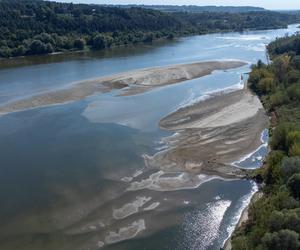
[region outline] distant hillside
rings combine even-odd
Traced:
[[[194,13],[209,12],[213,12],[234,13],[245,13],[249,12],[266,11],[266,9],[258,7],[244,6],[239,7],[233,6],[207,6],[185,5],[181,6],[175,5],[118,5],[118,7],[129,8],[134,7],[138,7],[157,10],[165,12],[189,12]]]
[[[269,11],[259,11],[248,13],[204,12],[169,12],[137,7],[118,8],[111,6],[63,3],[35,0],[0,0],[0,57],[9,57],[40,54],[78,50],[91,49],[95,50],[118,46],[143,42],[149,42],[159,39],[170,39],[180,36],[230,31],[240,31],[252,29],[272,29],[285,27],[289,24],[300,22],[300,16]]]

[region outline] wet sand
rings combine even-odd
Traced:
[[[167,172],[172,171],[184,171],[189,173],[215,175],[227,178],[232,178],[237,177],[241,178],[246,176],[249,170],[238,168],[232,164],[235,161],[257,149],[261,144],[261,133],[268,125],[268,118],[258,98],[246,89],[242,89],[230,93],[220,94],[216,94],[206,101],[199,102],[191,106],[182,108],[170,114],[161,120],[159,125],[163,129],[175,132],[173,136],[165,139],[168,148],[155,154],[154,156],[146,158],[146,163],[148,167],[158,168]]]
[[[210,74],[216,70],[223,70],[240,67],[246,64],[244,61],[220,61],[200,62],[187,64],[183,64],[164,67],[159,67],[143,69],[94,79],[77,82],[69,85],[64,88],[51,91],[39,94],[20,100],[13,101],[0,106],[0,115],[23,110],[70,102],[83,99],[88,96],[98,93],[108,92],[114,89],[122,89],[120,95],[132,95],[145,92],[158,87],[178,83],[187,80],[198,78]]]

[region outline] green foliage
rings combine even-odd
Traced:
[[[287,157],[283,159],[281,169],[281,175],[283,178],[284,182],[288,182],[286,181],[293,175],[297,173],[300,173],[300,157]]]
[[[276,86],[274,82],[274,79],[270,77],[266,78],[262,78],[258,83],[258,90],[261,94],[265,94],[273,92],[275,90]]]
[[[83,50],[85,46],[85,44],[86,44],[84,39],[81,39],[79,38],[74,41],[74,46],[76,49]]]
[[[297,83],[287,88],[287,94],[290,100],[291,99],[292,101],[299,102],[300,100],[300,83]],[[300,78],[300,77],[298,78],[299,80]]]
[[[273,69],[275,76],[278,80],[279,82],[283,82],[289,70],[290,64],[290,60],[291,60],[289,56],[288,55],[284,55],[282,56],[276,57],[273,62]]]
[[[106,46],[106,40],[104,36],[99,34],[100,35],[96,35],[93,39],[93,48],[97,50],[102,49],[104,49]]]
[[[276,153],[272,153],[272,154],[267,160],[267,165],[263,174],[264,182],[270,186],[276,184],[280,181],[280,162],[284,155],[280,152],[274,152]]]
[[[294,174],[289,180],[288,179],[287,186],[292,195],[296,198],[300,198],[300,173],[296,173],[298,174]]]
[[[289,149],[289,156],[300,156],[300,144],[299,142],[295,142],[297,143],[292,144],[290,148]]]
[[[273,150],[281,150],[287,152],[288,152],[290,143],[288,136],[292,134],[291,133],[295,128],[296,127],[292,124],[288,123],[280,123],[275,129],[272,136],[271,141],[271,146]]]
[[[263,186],[264,196],[260,199],[250,206],[249,217],[248,223],[236,233],[232,241],[232,249],[245,249],[249,250],[266,249],[300,249],[300,244],[299,240],[300,228],[300,127],[300,34],[291,37],[287,37],[279,39],[269,45],[268,48],[273,60],[272,65],[265,65],[260,62],[252,67],[252,71],[249,78],[249,85],[252,90],[259,95],[266,109],[276,118],[272,125],[276,127],[271,130],[271,137],[270,144],[272,150],[268,157],[264,168],[259,170],[258,173],[263,179],[265,185]]]
[[[266,249],[273,250],[294,250],[299,248],[300,244],[299,239],[298,241],[299,235],[299,234],[293,231],[289,230],[281,230],[278,232],[270,233],[266,233],[262,240],[264,248]]]
[[[287,95],[285,91],[278,91],[275,93],[270,95],[269,100],[269,108],[270,110],[274,110],[277,106],[280,106],[288,102],[289,100]]]

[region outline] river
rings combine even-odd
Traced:
[[[197,185],[193,187],[183,185],[179,188],[169,190],[164,187],[173,182],[181,182],[184,178],[181,173],[165,174],[146,167],[144,161],[145,155],[150,156],[165,148],[164,138],[173,134],[158,127],[159,120],[176,109],[199,101],[210,92],[227,88],[235,88],[241,85],[240,78],[243,73],[246,79],[250,66],[259,59],[266,61],[266,44],[278,37],[300,31],[297,25],[291,25],[286,29],[203,35],[182,38],[171,41],[117,48],[98,52],[90,52],[20,58],[0,61],[0,105],[51,90],[61,88],[78,81],[144,68],[211,60],[223,60],[234,59],[248,61],[247,65],[236,69],[214,72],[208,76],[155,89],[151,91],[131,96],[120,96],[118,90],[90,96],[83,100],[7,114],[0,117],[0,249],[131,249],[176,249],[180,250],[219,249],[232,231],[241,213],[258,187],[249,180],[227,180],[217,177],[203,176]],[[248,168],[260,167],[261,159],[259,153],[266,154],[266,147],[255,152],[255,159],[245,156],[240,166]],[[129,188],[133,182],[143,183],[142,188],[136,189]],[[266,134],[264,130],[262,143],[266,143]]]

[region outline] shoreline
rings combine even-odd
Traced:
[[[247,222],[249,218],[249,210],[251,205],[253,204],[262,197],[263,193],[259,190],[253,194],[248,205],[244,208],[236,225],[233,231],[229,236],[227,240],[226,240],[224,244],[221,248],[223,250],[230,250],[232,249],[231,240],[233,236],[238,229],[243,226],[243,224]]]
[[[236,32],[241,32],[241,31],[242,30],[226,29],[228,30],[218,30],[210,31],[202,33],[193,32],[189,34],[177,35],[178,36],[175,35],[173,39],[166,37],[155,39],[151,42],[145,42],[141,41],[136,43],[124,44],[116,45],[106,48],[98,50],[94,50],[90,48],[86,48],[81,50],[75,50],[55,51],[51,53],[45,54],[23,55],[19,56],[5,57],[0,57],[0,62],[6,62],[10,63],[11,60],[20,59],[28,59],[36,57],[45,56],[68,55],[76,54],[79,53],[96,52],[101,51],[99,52],[104,52],[111,49],[115,49],[122,48],[130,46],[133,47],[137,45],[141,45],[154,44],[162,42],[175,41],[177,40],[195,36],[202,36],[216,34],[224,34]],[[290,23],[288,24],[276,27],[270,27],[258,29],[256,28],[243,28],[242,32],[259,31],[265,31],[272,30],[285,29],[289,27],[287,26],[293,25],[298,23]]]

